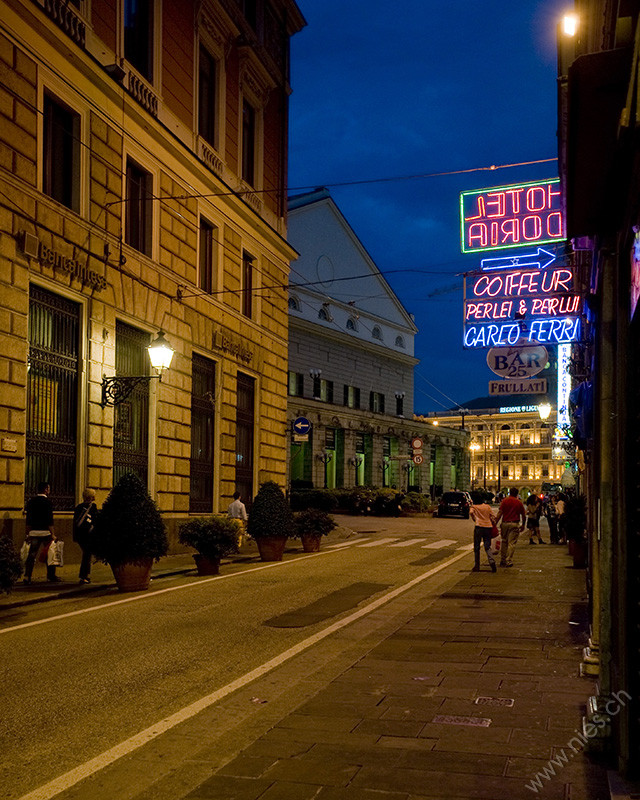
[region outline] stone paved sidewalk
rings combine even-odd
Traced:
[[[239,800],[431,800],[508,800],[538,796],[551,800],[609,800],[605,767],[585,755],[575,744],[588,697],[595,692],[594,681],[577,676],[582,647],[586,644],[586,599],[584,570],[574,570],[565,547],[519,546],[515,568],[471,573],[462,568],[459,582],[296,709],[187,795],[192,800],[235,798]]]

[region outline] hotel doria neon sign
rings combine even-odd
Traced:
[[[540,181],[465,192],[460,193],[461,246],[463,253],[482,252],[563,241],[565,237],[565,229],[561,206],[561,192],[558,179]]]
[[[465,276],[464,289],[464,346],[468,348],[491,348],[535,343],[554,345],[577,341],[580,337],[580,316],[582,309],[582,298],[575,292],[573,271],[568,266],[529,270],[515,269],[497,273],[479,272]]]

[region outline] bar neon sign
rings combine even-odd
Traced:
[[[563,241],[565,237],[565,228],[561,205],[561,193],[558,179],[546,180],[464,192],[460,194],[461,247],[463,253],[482,252]]]

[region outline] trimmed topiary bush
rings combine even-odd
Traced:
[[[290,504],[293,511],[299,511],[311,508],[320,509],[324,511],[330,511],[335,510],[338,506],[338,500],[334,492],[330,490],[310,489],[292,489],[290,497]]]
[[[199,553],[211,559],[220,559],[230,554],[238,552],[238,535],[242,529],[237,520],[226,517],[214,516],[194,518],[179,527],[179,543],[192,547]]]
[[[337,526],[333,519],[324,511],[319,509],[312,508],[299,512],[294,515],[294,536],[299,538],[305,535],[318,536],[328,535]]]
[[[157,561],[168,552],[168,541],[164,523],[157,507],[139,477],[132,473],[126,473],[112,490],[98,515],[93,534],[92,551],[97,559],[112,566],[127,563],[136,563],[149,558]]]
[[[247,531],[249,535],[256,539],[269,536],[282,536],[291,537],[293,533],[293,522],[292,513],[283,492],[275,482],[269,480],[261,486],[253,502],[249,516]]]
[[[13,586],[22,574],[22,566],[19,554],[15,549],[11,537],[4,533],[0,533],[0,591],[7,594],[11,592]]]

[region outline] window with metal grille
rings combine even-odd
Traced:
[[[200,44],[199,55],[198,107],[198,129],[199,135],[215,148],[216,146],[216,130],[217,116],[216,112],[217,94],[217,60]]]
[[[152,208],[153,183],[152,175],[130,159],[127,159],[126,176],[125,229],[125,239],[126,243],[143,253],[151,256]]]
[[[206,358],[194,353],[192,361],[191,428],[190,491],[189,510],[192,512],[211,513],[213,505],[214,469],[215,394],[215,363]]]
[[[79,361],[80,305],[32,284],[30,292],[28,329],[29,335],[29,356],[27,380],[26,451],[25,496],[29,497],[35,494],[39,482],[48,481],[51,485],[51,499],[56,510],[70,510],[76,503],[77,419]]]
[[[43,192],[67,207],[78,213],[80,204],[80,116],[45,92],[43,110]]]
[[[200,222],[199,247],[199,286],[205,293],[211,293],[215,287],[215,280],[217,261],[217,252],[218,230],[211,224],[201,217]]]
[[[236,490],[240,491],[245,503],[249,506],[253,493],[254,428],[255,379],[238,372],[237,381],[236,434]]]
[[[114,419],[113,480],[114,486],[126,472],[136,473],[146,487],[148,480],[149,412],[149,386],[147,381],[137,385],[127,399],[115,407]],[[116,326],[116,375],[121,376],[140,376],[148,374],[149,360],[147,349],[150,339],[149,334],[118,320]]]

